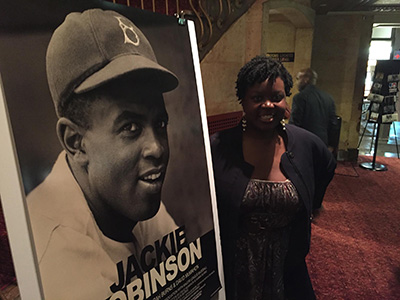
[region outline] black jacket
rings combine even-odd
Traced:
[[[292,279],[299,281],[299,276],[307,277],[309,282],[308,275],[304,260],[309,250],[311,226],[310,218],[313,209],[320,207],[326,189],[333,176],[336,165],[336,161],[321,140],[313,134],[305,130],[292,125],[286,125],[286,130],[281,131],[287,151],[282,155],[280,164],[282,172],[295,186],[301,200],[304,204],[303,209],[299,211],[293,222],[288,253],[285,262],[285,274],[300,273]],[[254,167],[244,161],[242,149],[242,132],[240,126],[214,134],[211,138],[211,146],[216,189],[225,278],[228,300],[232,282],[233,266],[235,243],[238,232],[238,225],[241,203],[248,183],[251,177]]]
[[[320,137],[327,146],[335,147],[337,142],[335,140],[335,131],[337,124],[337,120],[334,101],[331,96],[313,85],[307,85],[300,93],[296,94],[293,98],[292,108],[289,123],[300,127],[310,131]]]

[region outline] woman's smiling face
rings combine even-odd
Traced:
[[[248,122],[249,128],[264,131],[276,128],[280,122],[284,117],[286,106],[286,96],[284,83],[280,77],[277,77],[275,81],[271,81],[268,79],[260,83],[256,83],[248,88],[245,95],[242,100],[243,109],[246,115],[245,117]]]

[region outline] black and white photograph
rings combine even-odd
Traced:
[[[394,113],[392,114],[386,114],[382,115],[382,123],[390,123],[395,122],[399,120],[398,117],[398,113]]]
[[[21,175],[25,199],[44,299],[211,299],[221,288],[213,211],[213,200],[207,162],[205,131],[203,125],[193,57],[187,24],[179,24],[177,18],[106,2],[96,3],[71,1],[66,5],[21,5],[15,5],[18,17],[2,24],[0,39],[0,66],[4,95]]]
[[[379,113],[375,112],[371,112],[370,115],[369,120],[373,122],[378,122],[379,117]]]
[[[393,114],[396,110],[396,96],[386,96],[383,102],[382,103],[383,110],[383,114]]]
[[[378,113],[380,108],[380,103],[372,102],[371,105],[371,112],[373,112]]]
[[[384,73],[380,72],[377,72],[374,77],[374,81],[377,82],[382,82],[384,78]]]
[[[373,93],[370,93],[367,98],[369,100],[373,102],[376,102],[381,103],[383,101],[384,97],[385,96]]]
[[[382,83],[376,82],[375,82],[372,87],[371,92],[374,93],[379,94],[381,91],[382,87]]]
[[[400,74],[390,74],[389,76],[388,74],[388,78],[387,81],[390,82],[399,81],[400,79]]]

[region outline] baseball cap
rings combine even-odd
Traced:
[[[80,94],[94,89],[123,75],[134,72],[140,74],[134,78],[140,77],[141,72],[153,80],[162,93],[175,89],[179,83],[175,74],[159,64],[150,43],[141,31],[128,19],[115,11],[96,9],[91,9],[83,12],[74,12],[67,15],[64,21],[54,32],[49,43],[46,56],[46,68],[49,87],[56,109],[59,104],[67,100],[72,93]]]

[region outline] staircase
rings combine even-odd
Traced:
[[[107,0],[107,1],[147,10],[164,14],[171,15],[194,21],[196,30],[200,60],[202,60],[220,38],[236,20],[246,12],[256,0]]]

